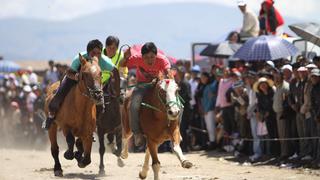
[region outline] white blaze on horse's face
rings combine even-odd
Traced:
[[[175,81],[176,80],[170,79],[164,79],[166,80],[162,80],[160,84],[161,89],[163,89],[166,93],[166,98],[167,114],[169,119],[172,120],[177,120],[178,116],[179,117],[181,110],[179,106],[178,98],[177,96],[178,86]]]

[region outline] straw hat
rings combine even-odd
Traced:
[[[258,81],[254,83],[253,88],[253,89],[255,92],[259,92],[258,88],[261,83],[265,82],[272,88],[274,86],[274,82],[271,80],[264,77],[260,77]]]

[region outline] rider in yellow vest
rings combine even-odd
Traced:
[[[119,71],[120,76],[127,79],[128,69],[127,67],[120,67],[120,61],[122,60],[123,56],[123,52],[120,52],[118,48],[119,48],[119,40],[117,37],[113,36],[109,36],[106,38],[105,47],[102,51],[103,55],[109,57],[114,65]],[[102,75],[102,82],[104,85],[106,81],[107,82],[110,77],[110,73],[108,72],[103,72]]]

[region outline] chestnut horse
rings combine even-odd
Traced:
[[[96,104],[103,104],[103,97],[101,81],[101,70],[98,64],[98,59],[94,57],[91,63],[79,54],[79,58],[81,63],[81,68],[79,74],[79,81],[69,92],[56,115],[56,119],[49,129],[49,137],[51,145],[51,153],[55,161],[54,170],[55,176],[62,176],[62,172],[61,165],[59,161],[59,148],[57,142],[57,134],[58,126],[63,132],[66,137],[68,144],[68,149],[64,155],[65,158],[71,160],[75,157],[78,161],[78,167],[83,168],[91,163],[91,151],[93,138],[93,133],[96,127]],[[48,115],[48,105],[54,95],[55,90],[59,87],[59,82],[56,83],[47,88],[47,95],[45,107],[46,115]],[[75,142],[75,137],[78,137],[76,144],[78,150],[75,154],[73,150]],[[83,152],[85,156],[81,156]]]
[[[183,154],[180,145],[181,137],[179,127],[179,119],[182,112],[182,105],[178,95],[178,86],[173,78],[165,79],[159,77],[147,91],[143,99],[142,108],[141,106],[139,114],[140,120],[140,126],[146,138],[147,147],[143,166],[139,176],[142,180],[146,178],[149,167],[149,159],[151,154],[152,162],[152,167],[154,174],[154,179],[158,180],[159,178],[160,163],[158,157],[158,146],[167,140],[171,140],[173,147],[172,149],[180,161],[183,168],[188,168],[192,167],[192,163],[187,160]],[[130,118],[129,114],[130,102],[130,97],[125,100],[123,116],[123,147],[122,158],[128,158],[128,141],[132,134],[129,124]]]

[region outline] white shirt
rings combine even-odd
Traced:
[[[38,77],[35,73],[31,73],[29,76],[29,83],[32,84],[38,84]]]
[[[247,12],[243,13],[243,25],[241,31],[243,33],[245,33],[253,37],[257,37],[259,35],[259,31],[260,27],[259,26],[259,22],[258,18],[254,12],[247,8],[246,7],[246,11]]]
[[[55,83],[55,82],[59,81],[58,72],[54,69],[53,71],[49,70],[47,71],[45,77],[45,81],[49,84]]]
[[[195,95],[198,85],[198,81],[193,79],[190,79],[189,82],[191,89],[191,98],[190,102],[191,106],[195,105],[196,104]]]
[[[256,108],[257,104],[257,100],[256,93],[252,88],[247,86],[247,91],[249,102],[247,109],[247,115],[248,117],[246,118],[251,119],[254,115],[255,117],[255,113],[254,112]]]
[[[37,96],[32,92],[28,94],[27,93],[26,101],[26,105],[29,112],[33,112],[34,104],[34,103],[37,98]]]

